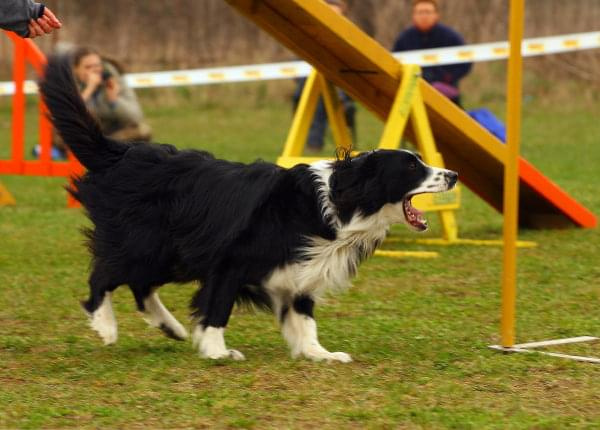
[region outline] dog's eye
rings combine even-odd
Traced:
[[[410,171],[411,170],[416,170],[417,168],[417,163],[413,161],[414,162],[410,162],[408,167]]]

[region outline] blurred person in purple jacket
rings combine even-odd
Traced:
[[[393,47],[393,52],[438,48],[465,45],[464,39],[458,32],[440,23],[439,5],[437,0],[413,0],[412,19],[413,25],[401,33],[396,40]],[[460,106],[459,81],[469,73],[472,67],[472,63],[462,63],[458,64],[422,67],[423,78],[439,91]]]

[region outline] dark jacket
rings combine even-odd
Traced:
[[[30,19],[35,19],[39,18],[43,15],[45,7],[43,4],[37,3],[32,0],[0,0],[0,28],[11,31],[13,31],[22,37],[27,37],[29,34],[29,30],[28,26]]]
[[[448,27],[438,23],[428,33],[423,33],[413,26],[402,32],[394,43],[393,52],[438,48],[464,45],[464,40],[460,34]],[[472,63],[462,63],[458,64],[423,67],[423,78],[429,82],[443,82],[451,85],[457,87],[459,80],[469,73],[472,67]]]

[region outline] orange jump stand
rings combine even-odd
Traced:
[[[46,60],[45,56],[31,40],[21,38],[11,32],[3,32],[12,40],[14,47],[13,72],[13,79],[15,87],[12,104],[12,123],[11,156],[9,160],[0,160],[0,174],[9,175],[50,176],[60,176],[69,178],[83,173],[83,168],[70,152],[66,162],[51,161],[52,126],[48,118],[46,106],[40,98],[39,105],[39,141],[41,149],[39,160],[25,160],[25,118],[26,102],[24,90],[27,63],[31,64],[39,76],[43,76],[43,71]],[[68,195],[67,207],[78,207],[78,202]]]

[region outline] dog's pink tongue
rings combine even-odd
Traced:
[[[409,211],[412,216],[414,216],[415,219],[419,219],[422,218],[423,214],[424,213],[418,210],[418,209],[411,205],[409,205]]]

